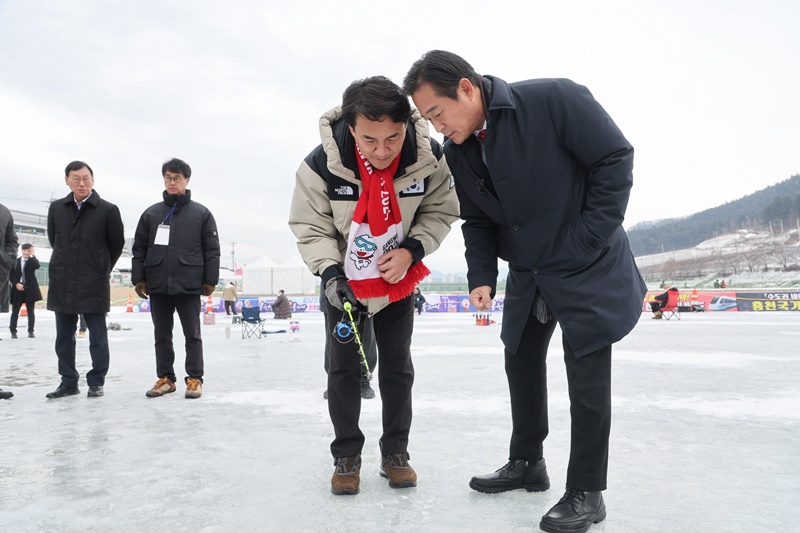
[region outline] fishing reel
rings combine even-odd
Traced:
[[[351,323],[343,318],[343,319],[336,323],[333,330],[332,335],[335,339],[342,343],[346,343],[351,341],[355,338],[355,333]]]

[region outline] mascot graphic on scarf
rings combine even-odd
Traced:
[[[356,269],[361,270],[368,267],[371,263],[377,249],[377,245],[373,242],[372,237],[368,234],[363,234],[358,236],[354,240],[355,248],[350,251],[350,257],[353,262]]]

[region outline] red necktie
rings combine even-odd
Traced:
[[[481,129],[477,134],[477,136],[481,142],[485,142],[486,138],[486,129]]]

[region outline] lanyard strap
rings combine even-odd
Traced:
[[[162,221],[162,224],[164,224],[168,218],[171,224],[173,214],[177,205],[177,202],[176,202]]]

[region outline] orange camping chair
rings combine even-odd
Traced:
[[[670,289],[667,294],[668,298],[666,306],[661,309],[664,317],[668,320],[675,316],[680,321],[680,315],[678,311],[679,306],[678,304],[679,294],[679,290],[675,289],[675,290]]]

